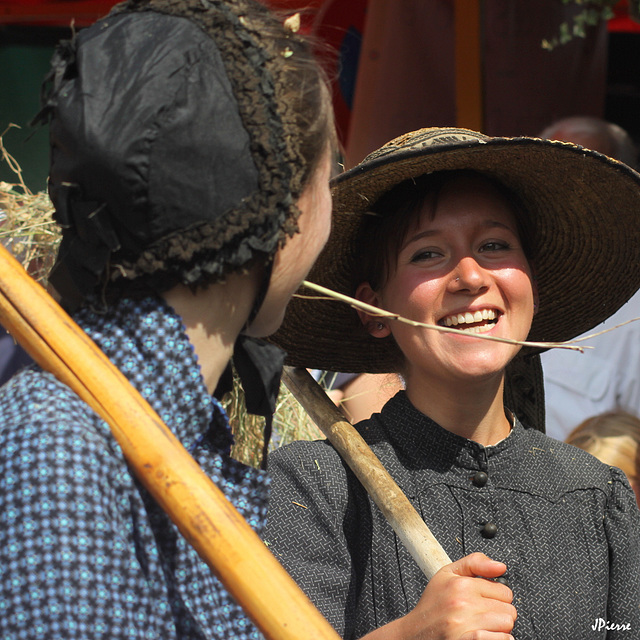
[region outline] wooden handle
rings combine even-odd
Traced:
[[[438,569],[452,562],[446,553],[408,499],[354,427],[349,423],[306,369],[284,367],[283,380],[289,389],[353,471],[428,579],[432,577]]]
[[[124,376],[39,284],[30,278],[14,258],[0,245],[0,321],[35,360],[67,385],[109,424],[130,465],[141,481],[266,637],[273,640],[297,640],[301,638],[338,640],[338,635],[289,576],[242,517],[202,470],[150,406],[131,385]]]

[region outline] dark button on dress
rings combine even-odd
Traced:
[[[487,484],[488,480],[488,475],[482,471],[477,471],[472,477],[472,481],[475,486],[481,488]]]

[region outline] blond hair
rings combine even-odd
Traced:
[[[612,411],[597,415],[582,422],[568,435],[566,442],[582,449],[590,453],[606,464],[620,468],[627,476],[630,481],[640,476],[640,419],[636,416],[623,411]]]

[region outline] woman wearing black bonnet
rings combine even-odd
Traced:
[[[130,0],[56,48],[38,119],[49,125],[51,146],[50,193],[63,238],[49,282],[58,300],[157,412],[190,453],[258,533],[265,519],[268,480],[264,471],[246,467],[228,457],[232,439],[226,414],[216,398],[224,389],[231,358],[241,377],[250,411],[271,417],[283,354],[261,339],[278,329],[286,306],[328,237],[330,222],[329,174],[335,134],[328,86],[307,42],[289,24],[253,0]],[[56,378],[34,365],[18,373],[0,392],[0,638],[163,638],[252,638],[260,636],[247,617],[131,472],[106,423]]]

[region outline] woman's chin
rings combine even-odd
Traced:
[[[519,350],[519,347],[504,344],[497,348],[483,349],[470,353],[460,354],[459,357],[453,358],[449,363],[451,370],[456,372],[456,377],[469,380],[481,380],[503,374],[508,364],[515,356]]]
[[[254,338],[265,338],[275,333],[280,327],[284,318],[284,309],[282,312],[271,314],[267,318],[265,314],[259,313],[253,323],[243,332],[244,334]]]

